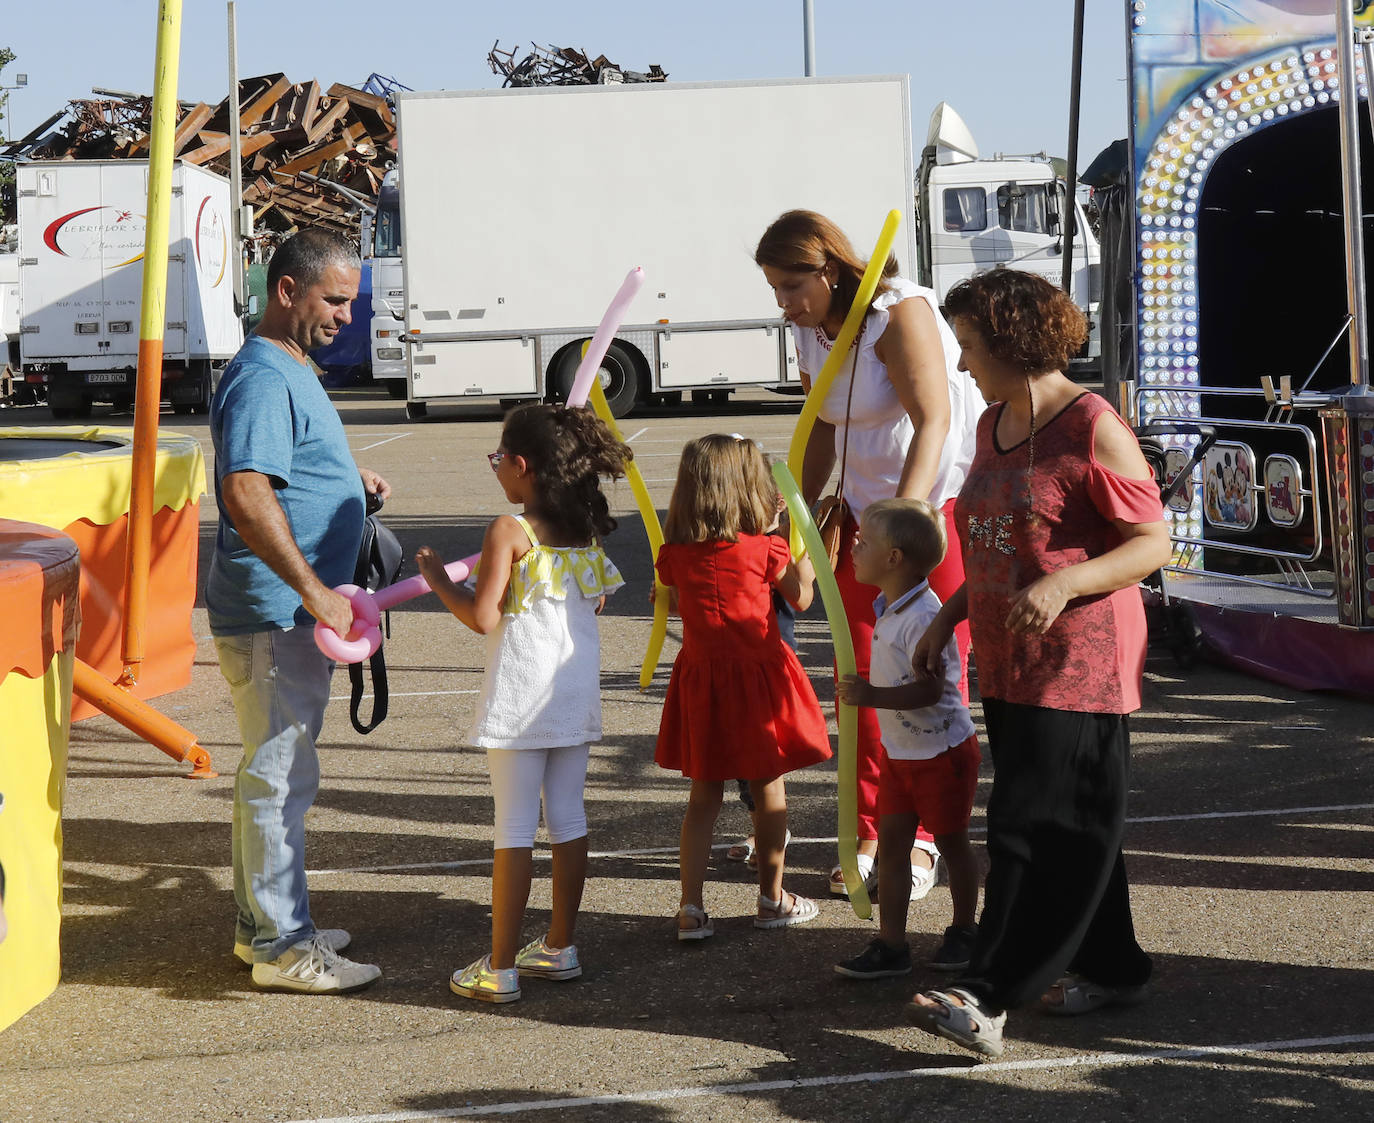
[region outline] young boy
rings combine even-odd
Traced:
[[[930,965],[937,970],[954,972],[966,969],[975,938],[979,869],[967,834],[981,759],[974,727],[959,690],[960,657],[953,638],[944,651],[944,676],[936,678],[912,671],[913,650],[941,605],[927,583],[927,575],[945,557],[946,531],[942,514],[927,501],[897,498],[876,502],[864,508],[852,555],[857,581],[877,586],[870,681],[856,675],[847,676],[837,689],[842,702],[877,709],[884,751],[879,780],[879,852],[905,855],[911,848],[919,822],[932,833],[948,868],[954,916]],[[834,967],[839,975],[867,979],[909,974],[912,962],[905,933],[911,882],[904,863],[879,863],[880,934],[861,954]]]

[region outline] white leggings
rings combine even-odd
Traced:
[[[495,806],[495,849],[532,847],[540,816],[541,788],[545,822],[550,840],[554,845],[587,836],[587,827],[583,796],[590,746],[584,744],[549,749],[487,749],[487,755]]]

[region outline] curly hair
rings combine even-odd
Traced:
[[[539,512],[565,537],[587,541],[604,536],[618,525],[610,514],[608,501],[600,487],[600,477],[622,478],[634,454],[630,447],[617,439],[608,426],[589,409],[549,404],[532,404],[513,409],[506,417],[500,444],[508,453],[524,458],[537,483]]]
[[[977,275],[952,287],[945,296],[944,307],[947,320],[963,319],[978,332],[990,355],[1030,375],[1064,370],[1081,349],[1089,334],[1085,316],[1068,295],[1040,275],[1022,271],[999,268]]]
[[[792,210],[783,214],[768,227],[759,241],[754,258],[757,266],[781,269],[787,272],[812,273],[819,272],[832,262],[837,266],[838,273],[831,305],[842,313],[849,311],[868,263],[859,258],[849,238],[828,218],[809,210]],[[887,279],[896,276],[898,268],[895,256],[888,255],[875,295],[890,289]]]
[[[740,533],[756,535],[765,533],[777,515],[777,492],[766,457],[754,442],[734,435],[712,434],[689,442],[684,448],[665,523],[664,536],[666,542],[736,541]]]

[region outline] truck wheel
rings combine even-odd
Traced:
[[[408,381],[405,379],[390,378],[385,380],[386,388],[389,395],[392,399],[403,400],[407,398],[408,394]]]
[[[599,372],[604,394],[613,415],[618,418],[627,415],[638,401],[640,389],[640,373],[631,349],[614,340],[609,346]],[[581,359],[581,347],[579,343],[565,349],[557,363],[552,382],[553,393],[559,401],[566,401]]]
[[[405,406],[407,418],[413,420],[425,418],[427,414],[427,403],[418,401],[408,401]]]

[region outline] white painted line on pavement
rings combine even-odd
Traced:
[[[1127,824],[1178,822],[1218,819],[1267,817],[1369,810],[1374,810],[1374,803],[1316,806],[1279,809],[1267,809],[1127,818]],[[359,874],[432,869],[458,869],[492,864],[491,857],[461,861],[315,870],[307,871],[309,876],[346,873]],[[678,846],[588,852],[588,858],[614,859],[677,854]],[[789,846],[817,844],[834,845],[839,840],[833,837],[792,837]],[[536,851],[533,856],[536,861],[551,859],[551,851]],[[726,849],[734,843],[724,842],[712,845],[713,850]],[[969,833],[977,835],[987,833],[984,827],[971,827]]]
[[[965,1068],[935,1067],[665,1089],[641,1092],[501,1103],[448,1109],[431,1109],[292,1121],[296,1123],[408,1123],[412,1121],[522,1114],[535,1111],[564,1111],[568,1109],[604,1105],[665,1102],[719,1096],[742,1095],[931,1078],[962,1079],[1013,1072],[1079,1068],[1119,1068],[1167,1061],[1289,1052],[1373,1043],[1374,1034],[1356,1034],[1316,1038],[1154,1049],[1133,1053],[1098,1053],[1020,1061],[974,1063]]]
[[[363,452],[375,448],[395,440],[406,438],[412,436],[412,433],[407,432],[389,436],[384,439],[362,447],[355,451]],[[361,434],[365,436],[370,434]]]
[[[1215,812],[1162,816],[1132,817],[1125,820],[1129,824],[1194,821],[1201,820],[1290,815],[1374,809],[1374,803],[1316,806],[1245,811]]]
[[[633,443],[638,438],[649,430],[646,426],[630,436],[624,439],[624,443],[629,444]]]

